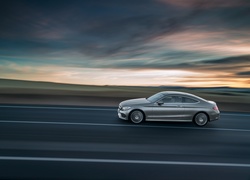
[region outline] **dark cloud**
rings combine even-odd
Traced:
[[[242,76],[246,76],[250,77],[250,71],[245,71],[243,72],[239,72],[236,74]]]
[[[48,51],[56,51],[61,48],[56,45],[61,43],[86,55],[93,57],[105,57],[114,56],[120,52],[124,53],[129,52],[130,56],[135,53],[138,48],[158,36],[175,33],[186,28],[188,21],[196,17],[200,12],[199,7],[203,5],[199,3],[188,9],[183,9],[170,5],[168,6],[160,1],[148,0],[141,1],[137,0],[116,1],[112,0],[106,1],[65,1],[46,1],[38,0],[34,1],[28,0],[2,0],[0,8],[0,37],[4,42],[10,39],[19,40],[24,40],[22,46],[29,48],[29,43],[34,43],[34,47],[46,49],[47,46],[43,44],[50,44]],[[52,45],[54,42],[55,46]]]
[[[202,0],[188,0],[190,1],[184,0],[157,0],[163,2],[167,4],[171,4],[182,7],[187,8],[192,7],[196,4],[198,3],[202,3],[203,5],[203,6],[199,8],[207,9],[210,8],[227,7],[236,7],[240,6],[249,5],[250,3],[248,1],[244,0],[236,0],[238,1],[232,0],[226,0],[228,1],[222,0],[208,0],[210,1]]]
[[[209,60],[204,60],[189,62],[181,62],[174,60],[170,63],[170,62],[166,60],[166,61],[157,60],[153,61],[147,60],[142,61],[141,59],[137,60],[135,59],[124,61],[111,61],[110,63],[99,65],[97,65],[103,68],[107,68],[134,69],[151,69],[172,70],[176,69],[181,70],[189,70],[198,72],[202,72],[207,71],[214,72],[218,71],[219,72],[227,72],[239,75],[244,75],[244,73],[242,74],[236,74],[247,66],[250,66],[250,55],[245,56],[230,57],[226,58]]]
[[[153,9],[150,13],[141,13],[134,15],[126,17],[121,17],[112,21],[106,20],[94,26],[88,30],[83,32],[83,34],[88,35],[90,42],[82,43],[82,49],[83,53],[91,56],[102,57],[108,57],[111,55],[115,55],[120,52],[127,53],[131,56],[134,54],[136,55],[137,50],[149,42],[158,37],[163,36],[170,35],[174,33],[177,33],[186,29],[189,21],[196,18],[202,11],[198,8],[204,4],[199,3],[195,6],[187,10],[179,9],[174,8],[170,6],[168,7],[158,3],[152,0],[151,4],[154,4]],[[136,9],[140,12],[142,9]]]
[[[189,69],[195,71],[201,71],[199,72],[207,71],[214,72],[216,75],[216,72],[226,72],[234,74],[238,74],[236,73],[243,70],[246,66],[250,66],[250,55],[247,55],[243,56],[239,56],[224,58],[220,59],[206,60],[194,63],[188,63],[180,64],[179,68],[180,67],[181,67],[185,69]]]
[[[250,55],[247,55],[243,56],[230,57],[214,60],[210,60],[202,61],[201,63],[205,65],[206,63],[207,65],[210,64],[221,65],[236,64],[250,64]]]

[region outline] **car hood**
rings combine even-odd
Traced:
[[[145,98],[138,98],[136,99],[132,99],[121,102],[120,104],[122,107],[127,106],[131,106],[140,104],[144,104],[151,103]]]

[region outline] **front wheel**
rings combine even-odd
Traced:
[[[199,126],[205,126],[208,122],[208,116],[204,113],[199,113],[195,115],[194,119],[194,123]]]
[[[144,119],[144,115],[141,111],[137,110],[133,111],[130,115],[130,119],[133,123],[137,124],[141,123]]]

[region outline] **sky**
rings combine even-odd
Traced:
[[[219,86],[240,87],[250,87],[250,1],[244,0],[105,0],[0,0],[0,78],[80,84],[100,85],[158,86],[215,87]]]

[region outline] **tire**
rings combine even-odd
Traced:
[[[209,119],[208,118],[207,114],[200,112],[201,113],[197,113],[194,118],[194,123],[198,126],[205,126],[208,122]]]
[[[135,110],[131,112],[129,117],[130,119],[133,123],[138,124],[142,122],[143,122],[144,118],[144,113],[142,111],[138,110]]]

